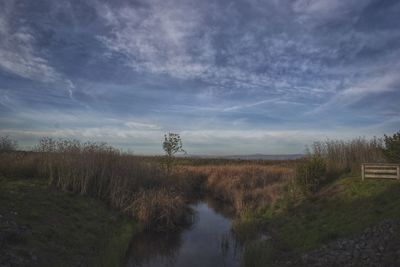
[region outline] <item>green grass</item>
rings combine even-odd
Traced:
[[[37,258],[38,266],[75,266],[82,264],[86,266],[119,266],[131,239],[137,227],[133,221],[123,217],[113,211],[103,202],[92,198],[65,192],[61,192],[48,188],[46,182],[42,180],[14,179],[0,177],[0,229],[5,227],[5,220],[15,221],[20,226],[26,226],[31,233],[13,245],[13,250],[21,254],[32,252]]]
[[[283,242],[288,244],[291,248],[301,251],[312,249],[317,247],[334,239],[346,237],[359,233],[367,227],[385,218],[400,218],[400,184],[398,181],[380,180],[368,180],[363,182],[357,177],[346,177],[329,186],[331,190],[339,190],[330,195],[329,191],[324,195],[319,196],[314,199],[302,204],[291,212],[279,216],[272,220],[272,224],[278,228],[277,231]]]
[[[282,257],[282,252],[296,255],[317,248],[322,245],[341,238],[350,238],[360,233],[366,228],[384,219],[400,219],[400,182],[395,180],[367,180],[362,182],[360,177],[351,177],[347,176],[339,179],[322,189],[316,196],[285,212],[275,212],[267,211],[259,216],[269,230],[273,230],[275,241],[275,249],[279,248]],[[267,245],[260,243],[248,248],[245,254],[245,260],[246,266],[261,266],[279,256],[278,254],[269,256],[269,258],[254,265],[254,259],[258,256],[272,254],[261,249]]]

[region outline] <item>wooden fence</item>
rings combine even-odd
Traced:
[[[387,179],[396,179],[400,180],[400,164],[396,164],[376,163],[363,163],[361,166],[362,180],[364,180],[368,178]]]

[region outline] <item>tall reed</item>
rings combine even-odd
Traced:
[[[75,192],[92,196],[105,200],[112,206],[127,214],[137,218],[147,227],[154,229],[163,229],[177,227],[184,218],[183,214],[186,210],[186,204],[182,195],[176,188],[179,181],[185,186],[190,182],[180,179],[173,181],[161,167],[154,163],[144,162],[133,156],[124,154],[117,150],[103,143],[82,143],[76,140],[57,140],[45,138],[38,143],[37,150],[41,158],[41,175],[49,179],[49,184],[62,190]]]
[[[383,140],[376,138],[368,139],[360,137],[349,141],[337,140],[330,140],[315,142],[312,146],[311,153],[315,156],[323,158],[327,165],[327,173],[333,176],[346,172],[351,172],[358,173],[360,170],[360,164],[370,162],[386,162],[383,152]]]

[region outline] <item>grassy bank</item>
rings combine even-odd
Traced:
[[[370,139],[358,138],[350,141],[332,140],[314,143],[310,152],[302,162],[298,162],[293,166],[294,172],[281,188],[274,205],[260,207],[247,212],[237,219],[233,228],[239,239],[245,242],[244,266],[261,266],[272,265],[277,262],[277,267],[287,260],[298,257],[304,253],[336,240],[346,238],[351,238],[360,233],[368,227],[386,219],[400,219],[400,213],[400,185],[399,181],[381,180],[368,180],[362,183],[360,175],[360,164],[364,162],[385,162],[389,159],[385,156],[388,145],[384,146],[381,139]],[[255,241],[254,237],[264,236],[272,237],[262,241]]]
[[[250,228],[255,225],[273,235],[272,241],[257,242],[247,246],[244,258],[246,266],[264,266],[282,258],[292,257],[319,247],[332,241],[344,238],[350,238],[362,232],[365,228],[375,224],[385,219],[400,219],[400,182],[393,180],[367,180],[362,182],[360,176],[350,176],[346,175],[332,183],[323,187],[316,195],[291,208],[284,210],[278,209],[274,210],[268,209],[261,213],[248,218],[242,227]]]
[[[0,177],[0,244],[1,248],[0,263],[22,266],[119,266],[131,239],[136,229],[136,224],[112,210],[103,202],[89,197],[77,195],[73,193],[63,192],[48,188],[46,181],[34,179],[21,179]]]

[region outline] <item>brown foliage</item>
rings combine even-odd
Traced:
[[[157,230],[172,229],[178,227],[184,223],[187,215],[187,209],[186,204],[182,197],[175,193],[165,188],[161,188],[159,189],[143,190],[135,194],[135,198],[131,206],[127,207],[126,211],[137,217],[147,229]]]
[[[201,175],[206,176],[205,189],[215,197],[221,200],[229,203],[233,205],[237,213],[241,213],[249,209],[254,209],[267,206],[274,205],[280,194],[281,189],[285,184],[287,179],[292,175],[293,171],[291,168],[279,166],[270,166],[251,164],[241,165],[228,165],[184,167],[185,171]]]

